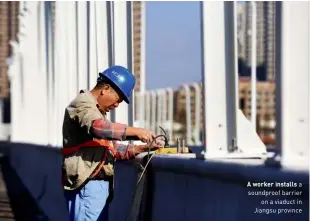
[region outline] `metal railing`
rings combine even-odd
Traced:
[[[57,146],[61,146],[62,142],[61,129],[64,109],[75,96],[79,89],[94,86],[98,72],[114,63],[132,68],[132,8],[129,2],[78,2],[74,3],[56,2],[55,27],[53,27],[50,3],[38,2],[27,2],[26,6],[20,8],[20,31],[18,35],[18,42],[11,42],[13,50],[12,62],[9,67],[9,75],[11,83],[12,113],[11,137],[13,142],[26,142]],[[189,146],[203,144],[206,158],[212,156],[214,152],[225,155],[231,152],[245,152],[252,153],[252,146],[261,146],[261,140],[253,133],[253,138],[246,138],[249,128],[255,132],[255,127],[248,127],[247,122],[237,107],[237,55],[235,14],[235,2],[200,2],[201,10],[202,81],[203,89],[201,98],[197,84],[181,86],[185,89],[186,131],[186,139]],[[309,59],[309,21],[310,3],[276,2],[276,9],[276,49],[277,63],[276,67],[277,99],[277,148],[282,150],[283,160],[301,162],[292,159],[309,159]],[[169,130],[172,142],[177,136],[174,119],[175,114],[173,90],[168,88],[147,92],[143,82],[141,96],[144,114],[139,121],[151,129],[158,132],[159,124]],[[128,124],[132,124],[133,106],[123,104],[109,117],[114,121]],[[203,113],[203,123],[204,127],[200,130],[200,106],[201,99],[204,106]],[[195,99],[191,98],[191,90],[195,91]],[[203,140],[200,139],[200,131],[204,133]],[[71,40],[75,37],[77,42]]]

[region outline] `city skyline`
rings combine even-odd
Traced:
[[[201,67],[200,28],[199,24],[200,16],[200,2],[146,2],[146,65],[146,89],[151,89],[169,87],[176,89],[183,83],[199,82],[201,79]],[[257,2],[258,14],[257,26],[258,30],[258,48],[257,52],[258,60],[258,66],[263,62],[265,62],[269,80],[274,79],[274,74],[275,70],[274,65],[275,61],[274,44],[274,19],[266,19],[271,17],[274,10],[274,2]],[[243,11],[238,18],[238,25],[239,39],[243,40],[243,46],[238,44],[239,58],[244,60],[249,66],[250,62],[251,46],[250,36],[245,37],[245,33],[244,29],[250,29],[251,15],[251,8],[248,2],[243,4],[238,4],[238,15]],[[134,27],[133,68],[134,72],[137,76],[137,92],[140,88],[140,80],[141,38],[141,11],[140,13],[141,2],[134,2],[133,7],[133,21]],[[7,84],[6,74],[2,74],[1,80],[2,84]],[[2,96],[7,96],[7,89],[2,90]],[[1,2],[2,5],[7,4],[15,7],[13,3]],[[172,8],[174,12],[173,18],[170,17]],[[7,39],[2,37],[2,41],[6,43]],[[16,22],[12,19],[13,24],[17,23],[17,17]],[[2,59],[2,67],[4,64],[4,59]],[[2,24],[6,20],[2,18]],[[243,71],[241,67],[240,74]],[[165,78],[165,81],[159,79]],[[15,16],[11,12],[11,16]],[[157,47],[161,45],[164,47]]]
[[[146,46],[146,89],[152,89],[169,87],[176,90],[181,84],[201,81],[201,56],[200,7],[200,2],[146,2],[147,19]],[[257,12],[257,80],[275,80],[275,2],[256,2]],[[244,76],[249,76],[251,67],[251,37],[250,33],[252,17],[251,16],[252,11],[251,2],[238,2],[237,6],[238,26],[238,40],[239,75]],[[165,78],[165,81],[158,81],[159,78]],[[170,17],[173,9],[174,16]],[[164,47],[157,47],[161,45]]]

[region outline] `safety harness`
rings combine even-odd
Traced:
[[[113,145],[110,141],[106,140],[89,140],[91,141],[87,141],[79,145],[72,147],[66,148],[62,148],[62,152],[64,156],[68,156],[73,154],[78,151],[82,148],[91,147],[100,147],[105,148],[105,151],[104,156],[101,162],[89,178],[90,179],[91,179],[97,176],[100,171],[102,170],[104,165],[105,165],[109,151],[111,152],[114,157],[115,155],[115,150]]]

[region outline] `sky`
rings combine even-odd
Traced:
[[[200,17],[199,2],[161,2],[146,2],[146,89],[150,90],[151,89],[169,87],[174,89],[178,88],[181,84],[186,83],[197,82],[201,80],[201,46]]]

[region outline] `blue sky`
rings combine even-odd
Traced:
[[[193,2],[146,2],[146,85],[146,89],[151,89],[167,87],[177,88],[183,83],[188,83],[201,80],[201,76],[200,23],[200,15],[199,2]]]

